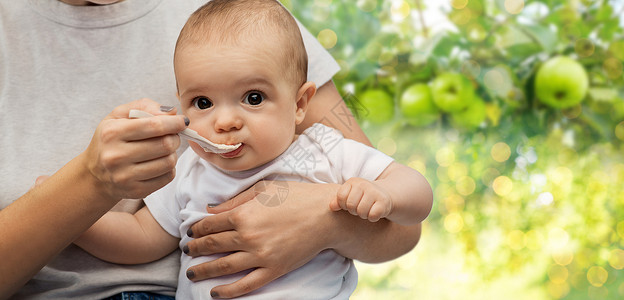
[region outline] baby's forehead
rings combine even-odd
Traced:
[[[176,57],[181,53],[195,52],[194,53],[200,52],[216,54],[224,59],[230,57],[235,58],[239,58],[247,56],[250,58],[263,59],[267,64],[278,63],[281,65],[286,65],[291,64],[288,53],[288,48],[293,46],[286,40],[276,35],[269,36],[262,38],[255,35],[239,36],[236,38],[224,38],[217,36],[206,36],[185,41],[179,44],[176,50]]]

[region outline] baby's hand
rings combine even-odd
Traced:
[[[329,203],[330,207],[333,211],[344,210],[348,211],[353,215],[358,215],[363,219],[367,219],[372,222],[376,222],[380,219],[388,216],[392,210],[392,202],[388,193],[373,182],[360,178],[351,178],[344,183],[338,190],[336,200]]]

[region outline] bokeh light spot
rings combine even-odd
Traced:
[[[444,226],[447,231],[451,233],[456,233],[462,230],[464,223],[463,219],[459,213],[451,213],[445,217],[444,222]]]
[[[553,265],[549,268],[548,273],[549,279],[554,283],[560,284],[566,282],[568,278],[569,274],[568,269],[565,267],[558,265]]]
[[[620,270],[624,268],[624,250],[620,249],[615,249],[610,252],[609,257],[609,264],[615,269]]]
[[[548,172],[549,179],[553,181],[556,185],[562,186],[566,186],[570,184],[573,179],[573,173],[569,168],[565,167],[557,167],[557,168]]]
[[[542,206],[546,206],[551,205],[554,201],[554,196],[549,192],[545,192],[539,194],[536,200],[537,205]]]
[[[524,7],[524,0],[505,0],[504,5],[506,11],[511,14],[519,14],[523,11]]]
[[[595,48],[594,44],[591,40],[583,38],[579,38],[575,43],[575,51],[579,56],[580,57],[587,57],[591,56],[595,52]]]
[[[617,233],[621,239],[624,239],[624,221],[621,221],[616,225],[616,229]]]
[[[408,164],[408,166],[415,170],[416,170],[422,174],[424,176],[426,176],[427,168],[426,164],[423,162],[419,160],[411,160]]]
[[[553,259],[558,265],[565,266],[569,265],[573,261],[574,257],[572,250],[565,248],[563,248],[558,250],[558,252],[552,254]]]
[[[507,238],[507,243],[509,247],[513,250],[520,250],[524,248],[526,244],[526,239],[525,234],[523,231],[519,230],[515,230],[508,233]]]
[[[459,195],[455,194],[450,195],[444,199],[444,203],[447,210],[447,211],[452,212],[456,212],[461,210],[464,208],[465,202],[464,198]]]
[[[503,80],[502,76],[498,70],[494,69],[489,71],[484,75],[484,83],[487,88],[492,90],[496,89],[501,85],[503,84]]]
[[[456,181],[462,177],[466,176],[468,173],[468,168],[466,164],[459,162],[451,164],[448,168],[448,175],[450,180]]]
[[[402,0],[397,0],[399,1],[393,1],[393,2],[391,6],[391,18],[396,22],[400,21],[404,19],[410,15],[410,6],[407,2]]]
[[[440,166],[448,167],[449,166],[454,162],[455,162],[455,154],[453,150],[448,147],[443,147],[436,152],[436,160]]]
[[[582,112],[582,108],[580,104],[577,104],[577,105],[567,108],[562,111],[564,116],[569,119],[574,119],[580,116]]]
[[[456,183],[456,188],[458,193],[464,196],[468,196],[474,192],[476,188],[476,184],[474,180],[469,176],[466,176],[459,178]]]
[[[502,142],[501,142],[494,144],[490,152],[493,159],[498,162],[504,162],[508,160],[511,154],[511,149],[506,143]]]
[[[622,74],[624,70],[624,67],[621,61],[616,58],[612,57],[606,59],[603,63],[603,69],[608,77],[612,79],[614,79],[619,78]]]
[[[358,0],[356,5],[357,5],[358,8],[365,12],[371,12],[375,10],[377,6],[377,0]]]
[[[569,235],[563,228],[556,227],[549,230],[548,235],[548,244],[550,249],[553,250],[553,253],[561,253],[563,249],[565,249],[568,244],[569,240]]]
[[[468,9],[464,9],[457,11],[453,14],[450,17],[455,24],[459,25],[463,25],[467,24],[473,19],[473,15],[472,10]]]
[[[390,137],[384,137],[379,140],[379,141],[377,145],[378,150],[390,156],[394,155],[396,153],[397,147],[396,143],[394,139]]]
[[[481,71],[481,67],[479,63],[477,61],[473,60],[466,60],[462,65],[462,72],[466,75],[473,78],[477,78],[480,75]]]
[[[312,15],[312,19],[317,22],[322,23],[326,22],[331,12],[330,7],[318,6],[313,6],[311,14]]]
[[[508,96],[513,86],[508,71],[500,67],[496,67],[486,72],[483,79],[485,87],[501,96]]]
[[[603,268],[599,266],[593,266],[588,270],[587,274],[587,278],[590,284],[596,287],[600,287],[604,285],[608,278],[608,272]]]
[[[554,299],[560,299],[564,297],[568,294],[570,290],[570,286],[566,283],[555,283],[551,281],[550,280],[547,284],[547,290],[549,295]]]
[[[468,27],[467,31],[468,35],[468,39],[473,42],[479,42],[483,41],[486,37],[487,36],[487,32],[486,31],[482,25],[476,22],[472,22]]]
[[[317,36],[317,38],[321,44],[322,44],[325,49],[330,49],[334,47],[337,43],[338,38],[336,33],[333,30],[329,29],[322,29]]]
[[[468,0],[451,0],[451,6],[456,9],[462,9],[466,7],[468,3]]]
[[[511,192],[513,188],[513,183],[511,179],[509,177],[505,176],[499,176],[493,181],[492,186],[493,189],[496,194],[500,196],[505,196],[511,193]]]

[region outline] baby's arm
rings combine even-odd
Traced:
[[[330,203],[330,208],[335,211],[343,209],[370,221],[375,222],[382,218],[386,218],[391,221],[403,225],[412,225],[422,222],[428,215],[432,206],[432,190],[426,179],[419,172],[398,163],[393,162],[385,169],[375,181],[370,181],[360,178],[352,178],[346,181],[338,190],[336,200]]]
[[[179,239],[166,232],[155,220],[146,206],[133,214],[122,212],[108,212],[83,234],[74,243],[89,253],[105,261],[121,264],[139,264],[154,261],[163,257],[171,252],[177,247]]]

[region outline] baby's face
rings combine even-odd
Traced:
[[[175,72],[182,111],[191,121],[189,127],[215,143],[226,144],[242,143],[241,147],[229,153],[217,154],[206,152],[195,143],[190,142],[191,147],[199,156],[224,170],[237,171],[250,169],[263,164],[275,158],[287,148],[293,140],[295,131],[297,107],[295,98],[299,87],[294,87],[290,80],[285,80],[282,68],[278,67],[281,62],[276,59],[272,47],[253,43],[246,47],[229,47],[205,45],[189,45],[177,51],[175,61]]]

